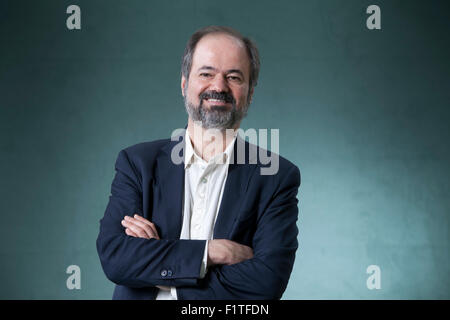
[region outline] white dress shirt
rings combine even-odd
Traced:
[[[228,145],[223,153],[218,154],[207,162],[197,155],[193,147],[188,131],[186,129],[185,140],[185,152],[184,156],[185,172],[184,198],[183,207],[183,221],[180,239],[186,239],[207,240],[212,239],[215,222],[217,217],[228,172],[228,166],[231,158],[234,145],[236,140],[237,132],[235,133],[232,142]],[[169,287],[159,290],[156,300],[177,300],[177,293],[175,287]],[[206,243],[200,274],[200,278],[204,277],[207,271],[206,269],[208,253],[208,241]]]

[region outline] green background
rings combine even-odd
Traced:
[[[180,91],[180,59],[187,40],[197,28],[212,24],[232,26],[255,40],[260,49],[262,65],[258,87],[243,128],[280,128],[280,153],[298,166],[303,174],[299,193],[299,248],[293,272],[283,299],[449,299],[450,123],[450,7],[443,1],[213,1],[209,0],[163,1],[1,1],[0,5],[0,208],[2,223],[0,238],[0,299],[111,299],[113,287],[102,272],[95,246],[100,219],[104,214],[114,173],[114,162],[120,150],[135,143],[169,137],[173,129],[185,127],[187,118]],[[81,30],[68,31],[66,9],[72,3],[81,7]],[[366,8],[373,3],[381,7],[381,30],[368,30]],[[381,268],[381,290],[368,290],[366,268],[373,263]],[[66,268],[73,264],[81,267],[81,290],[68,290]]]

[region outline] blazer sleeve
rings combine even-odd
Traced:
[[[283,176],[270,201],[258,221],[253,240],[254,257],[237,264],[216,266],[210,269],[205,279],[200,286],[192,287],[177,288],[179,298],[184,299],[280,299],[286,288],[293,266],[298,245],[298,229],[296,224],[298,217],[297,195],[300,184],[300,171],[296,166],[292,166]]]
[[[160,285],[167,286],[195,285],[200,277],[201,264],[206,241],[202,240],[152,239],[135,238],[125,234],[125,228],[120,224],[125,215],[133,216],[135,214],[143,215],[142,208],[142,190],[139,172],[130,161],[126,150],[122,150],[119,154],[115,165],[116,173],[111,186],[111,195],[104,216],[100,221],[100,229],[96,244],[102,267],[108,279],[119,285],[138,288]]]

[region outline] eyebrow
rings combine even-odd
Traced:
[[[230,69],[225,72],[228,74],[233,73],[237,73],[241,75],[244,79],[245,78],[243,72],[241,70],[237,69]],[[209,70],[218,71],[217,69],[211,66],[204,65],[198,69],[198,71],[205,70]]]

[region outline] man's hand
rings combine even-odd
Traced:
[[[220,264],[224,265],[230,265],[238,263],[243,261],[249,259],[253,258],[253,250],[249,247],[230,240],[222,239],[218,239],[214,240],[208,240],[208,266]]]
[[[134,217],[126,216],[124,218],[121,222],[122,226],[126,227],[125,232],[129,236],[141,238],[150,239],[154,238],[155,239],[160,240],[159,236],[157,232],[156,227],[153,223],[142,217],[136,214],[135,213]]]
[[[160,240],[159,236],[157,232],[156,227],[153,223],[142,217],[136,214],[135,213],[134,217],[125,216],[121,223],[125,228],[125,233],[130,236],[140,238],[150,239],[152,238]],[[170,287],[164,286],[155,286],[162,290],[170,291]]]

